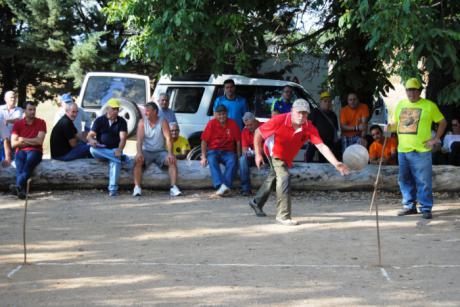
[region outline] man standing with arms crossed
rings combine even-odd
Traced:
[[[306,120],[310,111],[310,107],[307,101],[303,99],[297,99],[293,104],[291,112],[279,115],[273,118],[257,129],[254,137],[255,159],[256,166],[260,168],[263,163],[262,148],[262,143],[265,139],[265,152],[269,156],[270,172],[267,178],[258,190],[254,199],[249,202],[249,204],[255,212],[257,216],[261,217],[266,216],[263,211],[263,207],[268,198],[273,185],[276,183],[277,213],[276,220],[279,224],[289,226],[299,225],[297,221],[291,219],[290,176],[288,168],[292,167],[292,163],[294,158],[304,143],[310,141],[315,145],[323,156],[343,175],[348,174],[349,170],[345,165],[337,160],[331,151],[322,141],[316,128]]]
[[[398,216],[417,214],[417,202],[420,203],[422,218],[431,220],[432,216],[433,197],[432,190],[432,155],[431,150],[434,145],[439,143],[448,123],[434,102],[420,97],[422,89],[421,82],[415,78],[411,78],[405,84],[407,99],[401,100],[396,107],[394,118],[394,123],[397,127],[398,141],[399,183],[402,196],[403,209],[398,212]],[[440,124],[434,137],[431,136],[431,127],[433,122]]]

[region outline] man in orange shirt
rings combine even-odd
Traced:
[[[367,104],[360,103],[358,97],[356,93],[350,92],[347,97],[347,105],[341,109],[340,120],[341,129],[342,133],[342,154],[347,147],[353,144],[360,144],[367,147],[366,135],[367,129],[367,124],[369,116],[369,112]]]
[[[383,145],[385,137],[384,136],[381,127],[377,125],[373,125],[370,130],[372,136],[374,140],[369,149],[370,164],[379,164]],[[397,149],[397,142],[395,138],[391,137],[386,139],[387,140],[383,155],[382,164],[392,165],[396,165]]]

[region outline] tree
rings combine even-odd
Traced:
[[[246,1],[242,0],[224,1],[216,1],[196,0],[192,1],[178,0],[119,0],[111,1],[105,11],[113,22],[124,22],[126,27],[131,33],[124,54],[133,60],[141,60],[155,63],[162,67],[162,73],[169,74],[178,74],[193,71],[212,73],[227,73],[234,72],[251,74],[257,70],[257,63],[266,58],[270,47],[276,46],[280,41],[275,42],[290,36],[294,18],[299,9],[301,1],[295,0],[286,0],[282,1],[268,0]]]
[[[343,4],[347,11],[342,17],[343,22],[359,24],[359,31],[368,36],[367,49],[375,51],[377,57],[387,65],[389,72],[397,74],[406,79],[412,76],[428,75],[427,96],[430,98],[443,104],[455,104],[460,105],[460,62],[458,56],[460,49],[460,1],[406,0],[393,1],[377,0],[372,1],[364,0],[346,0]]]
[[[88,0],[84,1],[70,0],[50,0],[46,1],[26,0],[3,0],[0,4],[2,16],[1,24],[2,30],[1,36],[0,72],[4,89],[17,89],[20,103],[25,103],[28,88],[34,90],[31,99],[38,101],[43,101],[54,96],[59,93],[70,91],[75,93],[75,89],[79,86],[86,72],[93,70],[117,70],[132,71],[136,69],[145,70],[146,68],[120,58],[119,55],[124,43],[124,29],[122,23],[114,23],[107,25],[106,18],[99,9],[108,3],[104,0]]]

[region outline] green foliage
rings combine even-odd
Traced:
[[[0,34],[0,75],[4,90],[14,89],[18,91],[20,104],[26,100],[26,90],[30,85],[35,91],[30,98],[37,101],[42,101],[65,91],[71,91],[75,93],[86,72],[93,70],[104,71],[122,70],[127,71],[145,71],[146,67],[127,61],[119,56],[125,39],[124,30],[122,23],[114,23],[107,26],[106,17],[99,9],[106,4],[107,0],[85,0],[81,1],[73,0],[3,0],[0,4],[0,12],[2,16],[0,23],[2,30]]]
[[[249,73],[256,71],[252,61],[266,58],[268,53],[268,46],[279,44],[282,40],[291,35],[289,31],[293,26],[293,20],[295,13],[299,8],[300,1],[292,0],[277,1],[271,0],[246,1],[240,0],[232,1],[176,0],[114,0],[104,9],[112,22],[124,22],[127,29],[132,33],[124,50],[123,55],[133,60],[141,60],[161,65],[163,74],[174,74],[195,71],[218,73],[228,72]]]
[[[443,104],[460,103],[460,62],[458,55],[460,48],[460,1],[402,0],[397,1],[375,0],[370,2],[362,0],[346,0],[343,5],[350,11],[350,22],[358,24],[361,33],[368,36],[367,50],[376,52],[377,58],[385,63],[390,73],[398,74],[404,79],[417,75],[427,73],[429,77],[427,92],[432,98]],[[430,77],[442,78],[443,82],[430,82]],[[429,84],[436,84],[435,88]]]

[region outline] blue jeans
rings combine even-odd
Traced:
[[[405,208],[410,209],[416,206],[417,201],[420,203],[422,212],[431,212],[433,204],[432,183],[432,152],[417,152],[413,151],[406,153],[398,153],[399,165],[399,184],[403,199],[402,198],[402,203]]]
[[[77,159],[88,158],[89,156],[90,151],[89,150],[90,146],[86,144],[82,143],[78,143],[74,148],[65,155],[60,157],[56,157],[54,158],[55,160],[66,161],[71,161]]]
[[[358,144],[361,138],[358,134],[357,136],[354,136],[350,137],[344,136],[341,138],[342,146],[342,154],[343,154],[347,147],[348,147],[354,144]]]
[[[42,158],[42,152],[34,150],[28,151],[20,150],[15,154],[16,176],[16,186],[20,188],[21,190],[25,191],[26,183],[29,178],[30,178],[33,171],[37,165],[41,162]]]
[[[209,150],[207,154],[207,158],[211,173],[212,183],[214,188],[219,188],[223,182],[227,187],[232,188],[233,177],[234,175],[234,170],[236,166],[236,154],[233,152],[224,151],[220,150]],[[220,167],[220,162],[225,166],[225,170],[223,175]]]
[[[90,152],[94,158],[108,160],[109,162],[109,184],[108,188],[109,192],[116,192],[118,189],[118,181],[120,173],[121,165],[121,158],[115,156],[115,149],[98,148],[90,147]]]
[[[242,191],[249,191],[251,190],[250,177],[250,167],[255,165],[255,161],[254,157],[248,157],[244,155],[242,155],[239,160],[239,169],[240,175],[241,187]]]

